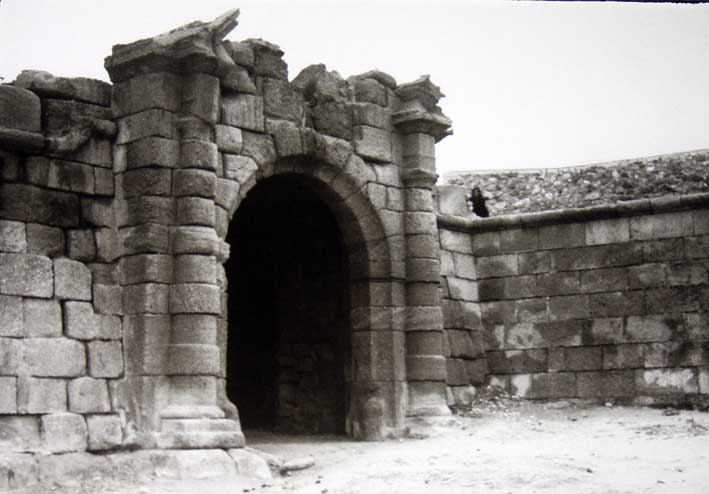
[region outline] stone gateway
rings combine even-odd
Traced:
[[[114,47],[104,63],[113,84],[28,70],[0,89],[0,445],[6,470],[21,471],[30,479],[49,470],[54,453],[211,449],[238,462],[246,442],[241,427],[303,433],[341,433],[373,441],[405,434],[407,417],[449,415],[451,406],[469,404],[477,386],[491,382],[527,398],[594,398],[646,403],[702,401],[709,391],[707,300],[708,205],[707,194],[629,202],[624,205],[469,220],[463,188],[436,186],[435,143],[450,134],[451,123],[437,105],[443,93],[425,76],[403,85],[377,70],[344,79],[321,64],[309,66],[290,82],[281,49],[263,40],[224,41],[237,22],[237,10],[209,22],[195,22],[156,37]]]

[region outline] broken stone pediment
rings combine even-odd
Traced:
[[[215,73],[218,68],[218,48],[226,35],[236,27],[239,10],[234,8],[210,22],[196,21],[151,38],[144,39],[125,45],[115,45],[112,50],[112,55],[106,58],[105,66],[113,82],[118,82],[142,73],[160,70],[172,71],[180,68],[198,72]]]

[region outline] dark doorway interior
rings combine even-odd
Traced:
[[[267,180],[254,187],[240,205],[230,226],[227,240],[231,246],[231,255],[227,263],[229,328],[227,354],[227,395],[238,406],[243,428],[300,433],[344,433],[348,395],[349,343],[350,339],[347,255],[340,231],[330,209],[306,183],[297,177],[279,176]]]

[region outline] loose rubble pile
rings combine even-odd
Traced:
[[[672,194],[685,194],[709,191],[709,150],[669,155],[570,168],[549,169],[528,171],[522,170],[478,173],[470,172],[457,172],[445,176],[445,183],[464,186],[468,189],[478,185],[488,199],[487,206],[492,215],[540,211],[614,203],[635,199],[656,197]]]

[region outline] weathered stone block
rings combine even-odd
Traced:
[[[18,412],[18,391],[17,378],[13,377],[0,377],[0,414],[14,414]]]
[[[123,196],[127,198],[139,196],[166,196],[171,194],[171,181],[172,173],[170,169],[162,168],[139,168],[126,171],[122,174],[123,192]]]
[[[72,413],[103,413],[111,411],[107,382],[102,379],[96,379],[89,377],[81,377],[70,381],[68,385],[69,403],[69,408]]]
[[[639,216],[630,218],[630,234],[632,239],[643,240],[662,238],[690,236],[693,232],[692,212],[671,212],[673,213],[656,214],[652,216]]]
[[[448,338],[450,351],[452,357],[465,358],[470,358],[474,357],[474,351],[472,342],[469,331],[465,330],[451,330],[453,329],[445,331]]]
[[[550,297],[548,308],[551,321],[586,318],[590,316],[591,312],[588,297],[584,295],[572,295],[570,296],[564,296]]]
[[[355,94],[355,98],[357,102],[369,102],[383,107],[387,106],[388,100],[388,95],[387,88],[374,79],[367,78],[356,80],[354,84]]]
[[[214,226],[215,218],[215,207],[214,200],[196,197],[181,197],[176,200],[176,222],[182,225],[193,225]],[[218,179],[219,182],[224,179]]]
[[[512,349],[524,349],[542,347],[548,346],[542,334],[538,330],[535,324],[527,322],[522,322],[505,327],[505,348]]]
[[[91,271],[82,263],[68,259],[61,258],[54,261],[55,286],[55,297],[60,299],[81,300],[91,300],[91,284],[92,280]]]
[[[43,447],[46,451],[53,453],[61,453],[86,450],[87,444],[87,429],[85,420],[81,415],[70,413],[59,413],[55,414],[43,415],[41,418],[41,436]]]
[[[149,313],[168,313],[168,285],[153,283],[141,283],[123,287],[123,301],[124,311],[126,314]]]
[[[302,124],[304,112],[303,105],[303,98],[300,92],[295,89],[288,81],[269,78],[257,78],[257,85],[260,89],[263,95],[264,107],[264,112],[266,115],[291,121],[297,124]]]
[[[165,315],[141,314],[125,316],[124,321],[125,327],[124,332],[125,352],[126,360],[125,365],[126,375],[162,375],[166,368],[167,361],[165,351],[170,339],[170,317]]]
[[[182,169],[174,171],[173,182],[173,194],[177,196],[189,196],[202,197],[212,199],[215,197],[216,185],[216,175],[212,172],[206,170],[192,169]]]
[[[290,121],[267,119],[267,132],[272,135],[277,153],[280,157],[284,157],[300,155],[304,153],[303,148],[303,142],[301,136],[301,129],[297,125]]]
[[[243,144],[242,153],[247,156],[251,157],[259,166],[263,166],[271,164],[275,161],[277,156],[273,139],[270,135],[244,131],[242,132],[243,140]]]
[[[82,77],[69,78],[61,77],[56,77],[45,71],[23,70],[13,84],[25,88],[42,97],[75,100],[107,107],[110,106],[111,91],[112,86],[106,82]]]
[[[0,220],[0,252],[17,253],[22,253],[27,252],[27,237],[25,224],[21,222]]]
[[[178,133],[176,123],[176,115],[173,113],[156,109],[152,109],[133,114],[122,118],[118,120],[118,133],[116,144],[125,144],[148,137],[161,137],[169,139],[178,139]]]
[[[0,338],[0,375],[4,375],[13,376],[17,375],[21,372],[22,368],[24,345],[23,340],[14,338]]]
[[[156,72],[142,75],[114,84],[111,104],[114,117],[120,117],[152,109],[161,109],[176,112],[180,110],[181,104],[181,84],[180,77],[174,74],[166,72]]]
[[[582,223],[573,223],[571,224],[552,225],[544,226],[539,228],[539,249],[555,249],[577,247],[585,245],[585,225]]]
[[[217,264],[214,256],[183,255],[176,256],[174,274],[176,283],[201,283],[216,284],[217,280]]]
[[[673,339],[673,336],[680,332],[683,326],[683,317],[667,315],[661,316],[634,316],[628,317],[625,331],[629,341],[667,341]]]
[[[681,312],[690,312],[698,310],[703,307],[706,299],[706,294],[694,287],[688,286],[684,287],[661,288],[645,289],[645,312],[651,314],[673,314]]]
[[[220,122],[224,124],[260,132],[265,131],[264,120],[264,103],[262,97],[245,94],[236,94],[223,97],[221,101],[220,108],[221,113]]]
[[[23,363],[25,371],[30,375],[44,377],[73,377],[83,374],[86,366],[86,360],[84,346],[76,341],[63,338],[31,338],[24,341],[24,348]]]
[[[94,194],[98,196],[113,196],[115,192],[114,174],[112,170],[102,168],[94,167]]]
[[[619,345],[615,346],[607,346],[603,347],[603,369],[622,369],[641,368],[644,364],[644,360],[643,345]]]
[[[0,184],[0,217],[7,220],[13,220],[25,222],[33,222],[56,226],[69,227],[79,225],[79,201],[77,195],[69,193],[44,189],[28,185],[12,183]]]
[[[669,264],[666,268],[667,281],[670,286],[697,285],[706,284],[707,280],[707,268],[701,263],[697,262],[694,263]]]
[[[0,89],[0,127],[17,130],[31,132],[41,132],[41,107],[39,97],[33,93],[20,87],[8,85],[3,85]]]
[[[515,308],[516,320],[526,322],[540,323],[549,321],[549,314],[547,308],[547,302],[546,298],[528,298],[528,299],[515,300]]]
[[[7,491],[24,488],[35,485],[39,482],[37,462],[34,456],[30,454],[19,454],[5,453],[0,459],[0,489]]]
[[[28,182],[37,185],[49,188],[81,193],[88,194],[94,194],[94,176],[93,167],[79,163],[54,159],[50,160],[43,157],[32,157],[27,160],[26,172]]]
[[[548,353],[546,349],[531,349],[527,350],[521,350],[495,351],[487,353],[489,372],[496,374],[512,374],[542,372],[546,372],[548,368]]]
[[[588,336],[584,339],[590,344],[605,344],[620,343],[624,341],[623,328],[623,318],[596,318],[591,321],[591,325],[588,332]]]
[[[643,259],[645,263],[672,261],[682,261],[685,257],[684,238],[671,238],[651,241],[640,244],[643,252]]]
[[[549,251],[542,251],[538,252],[520,253],[518,258],[519,274],[528,274],[547,273],[551,268],[551,259]]]
[[[625,397],[635,396],[635,380],[634,371],[630,370],[624,370],[620,371],[584,372],[576,374],[577,378],[577,392],[579,398],[602,398]]]
[[[572,397],[576,395],[576,384],[575,373],[553,373],[523,374],[513,375],[510,380],[510,389],[512,393],[518,396],[531,399],[542,399]]]
[[[119,240],[121,244],[121,252],[123,255],[156,253],[164,253],[168,252],[169,244],[169,231],[167,226],[155,224],[146,224],[133,227],[119,229]]]
[[[25,414],[39,414],[67,412],[67,398],[66,381],[62,379],[37,378],[22,376],[18,378],[18,391],[17,395],[18,405],[18,412]]]
[[[580,272],[552,272],[538,275],[536,278],[536,288],[537,294],[543,296],[566,295],[576,294],[581,292]]]
[[[120,417],[117,415],[93,415],[86,418],[88,432],[88,451],[103,451],[113,449],[121,446],[123,441],[123,434]]]
[[[31,299],[26,298],[23,305],[24,335],[31,337],[57,337],[62,335],[62,322],[61,307],[58,301],[54,300]]]
[[[96,256],[96,246],[93,229],[73,229],[67,231],[67,256],[72,259],[89,262],[95,260]]]
[[[25,335],[23,320],[23,309],[22,298],[18,296],[14,296],[0,295],[0,336],[20,337]]]
[[[638,266],[632,266],[628,268],[628,286],[632,289],[636,288],[657,287],[666,286],[667,282],[664,264],[646,264]]]
[[[95,313],[115,315],[123,315],[122,300],[122,294],[120,285],[97,284],[93,284],[93,303]]]
[[[118,233],[115,229],[107,228],[99,228],[95,230],[96,252],[96,257],[98,261],[108,263],[114,262],[119,256],[119,248]]]
[[[141,254],[122,258],[120,262],[120,280],[123,285],[151,282],[158,283],[171,283],[173,279],[173,273],[172,256],[156,254]]]
[[[0,447],[5,451],[33,451],[39,449],[40,445],[40,435],[39,418],[35,416],[0,415]]]
[[[581,272],[581,291],[586,293],[593,292],[616,291],[626,290],[628,287],[628,271],[624,268],[606,268],[608,269],[591,270]]]
[[[630,239],[630,224],[628,218],[620,218],[618,219],[600,220],[588,222],[585,226],[586,232],[586,245],[596,245],[628,242]]]
[[[601,317],[618,316],[642,314],[644,309],[643,293],[640,291],[630,291],[626,292],[615,292],[594,294],[590,295],[590,309],[592,317]]]
[[[0,294],[29,296],[33,297],[48,298],[52,296],[54,287],[52,267],[52,262],[48,257],[31,254],[0,254]]]
[[[477,258],[477,275],[479,279],[484,278],[508,276],[512,276],[518,274],[517,255],[498,255],[500,256],[481,257]]]
[[[241,131],[239,128],[227,125],[218,125],[215,126],[216,132],[216,144],[220,152],[239,154],[242,149],[243,143]]]
[[[680,393],[678,394],[698,393],[699,389],[696,369],[683,368],[685,369],[662,369],[640,370],[636,371],[636,386],[639,394],[647,394],[651,395]]]
[[[89,372],[90,376],[98,378],[116,378],[121,376],[123,372],[123,355],[121,341],[93,341],[88,343],[88,356]]]
[[[183,283],[170,286],[170,312],[174,314],[181,313],[202,313],[221,314],[221,299],[219,293],[219,287],[215,285],[211,285],[194,283]]]
[[[130,143],[127,147],[126,165],[128,169],[134,169],[152,166],[166,168],[173,168],[177,166],[179,159],[180,146],[177,140],[160,137],[147,137]]]
[[[191,139],[193,140],[183,140],[180,149],[180,166],[183,168],[195,168],[216,171],[218,165],[219,157],[217,145],[214,143],[201,140]]]
[[[64,248],[65,240],[63,231],[61,229],[33,223],[26,224],[27,236],[27,252],[50,257],[58,257],[64,255]]]
[[[215,345],[196,344],[191,343],[189,344],[171,344],[168,350],[168,361],[167,372],[169,375],[206,376],[210,375],[215,376],[219,374],[219,348]]]
[[[196,116],[208,122],[215,123],[219,115],[220,83],[218,78],[213,76],[202,73],[194,73],[184,77],[184,84],[182,90],[182,112]]]
[[[615,245],[596,246],[583,248],[557,250],[552,252],[552,268],[560,271],[598,268],[641,264],[643,257],[641,244],[631,243],[622,249],[618,249]]]
[[[170,238],[171,251],[175,254],[192,254],[215,255],[220,253],[220,242],[213,227],[189,226],[179,226],[171,229]]]
[[[149,228],[151,223],[158,225],[171,225],[174,221],[174,199],[171,197],[147,196],[129,198],[125,201],[121,200],[116,202],[116,210],[117,224],[119,227],[132,226],[136,226],[144,228]]]
[[[377,162],[392,162],[392,156],[391,132],[383,129],[361,125],[354,128],[354,148],[356,153],[366,159]]]

